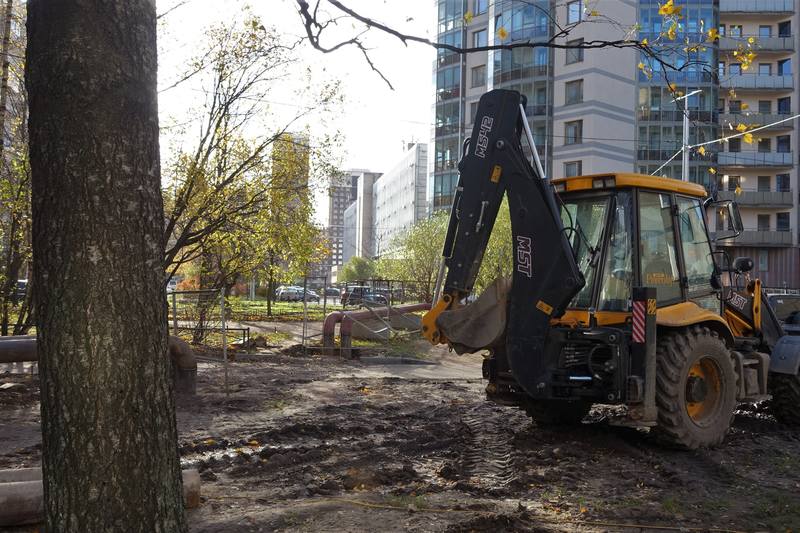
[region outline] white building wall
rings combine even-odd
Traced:
[[[422,143],[413,145],[393,169],[380,177],[373,186],[375,242],[374,255],[379,256],[391,252],[393,239],[408,229],[416,222],[427,216],[427,145]]]

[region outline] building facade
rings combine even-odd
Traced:
[[[690,117],[689,145],[717,139],[744,121],[750,128],[796,114],[797,60],[797,6],[795,0],[681,0],[683,20],[673,41],[658,37],[666,31],[658,0],[602,2],[602,17],[613,20],[622,28],[637,28],[632,37],[649,41],[663,60],[679,68],[665,76],[657,63],[632,48],[570,49],[524,48],[459,55],[440,50],[436,63],[435,123],[428,195],[431,210],[449,209],[458,177],[457,164],[465,138],[471,133],[480,95],[494,88],[516,89],[527,97],[527,116],[547,175],[553,177],[621,171],[682,177],[681,156],[664,165],[682,146],[684,111]],[[688,180],[704,184],[723,198],[735,197],[743,213],[745,232],[737,238],[718,243],[734,256],[747,255],[755,259],[757,272],[767,286],[800,287],[796,159],[798,120],[792,120],[758,133],[758,144],[748,145],[737,140],[709,145],[704,152],[692,151],[687,171]],[[517,0],[438,0],[437,40],[465,47],[552,40],[557,26],[570,28],[569,34],[554,41],[562,45],[617,38],[610,24],[586,20],[594,16],[583,1]],[[750,45],[758,55],[748,73],[743,71],[732,52]],[[708,39],[708,29],[719,28],[720,42]],[[711,220],[712,229],[725,223]],[[676,101],[678,94],[691,95]]]
[[[380,177],[373,186],[375,256],[391,254],[393,242],[399,235],[411,228],[413,224],[427,216],[426,192],[427,188],[427,144],[410,144],[405,154],[394,168]]]
[[[356,200],[357,192],[357,181],[360,171],[350,170],[338,175],[331,177],[328,189],[328,207],[327,236],[330,250],[329,267],[342,265],[345,261],[343,253],[345,224],[344,217],[345,210]]]
[[[347,262],[351,257],[356,256],[370,258],[374,257],[375,253],[374,214],[374,195],[373,191],[375,182],[382,174],[366,171],[354,172],[356,187],[356,198],[345,210],[343,214],[343,233],[342,256],[343,263]]]

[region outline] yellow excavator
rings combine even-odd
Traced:
[[[488,400],[521,407],[539,424],[580,423],[593,404],[625,405],[619,424],[649,427],[667,441],[686,448],[718,446],[728,432],[738,403],[769,400],[773,415],[783,424],[800,426],[800,336],[785,335],[757,279],[749,279],[754,264],[748,257],[731,260],[724,251],[714,251],[714,241],[734,237],[741,231],[741,220],[735,202],[713,200],[700,184],[623,172],[546,180],[525,115],[525,97],[516,91],[492,90],[481,97],[472,134],[464,146],[433,307],[423,318],[423,335],[434,344],[446,344],[459,353],[486,351],[483,368]],[[467,304],[503,197],[508,198],[514,249],[513,276],[497,280],[473,302]],[[710,236],[705,213],[718,214],[727,229]],[[530,148],[530,161],[523,150],[523,137]]]

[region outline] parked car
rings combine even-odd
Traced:
[[[18,279],[15,287],[11,296],[12,305],[16,305],[24,300],[26,294],[28,281],[27,279]]]
[[[305,294],[305,300],[311,302],[319,303],[320,301],[320,297],[315,291],[308,289]],[[302,294],[302,287],[300,290],[300,294]]]
[[[340,289],[339,289],[335,287],[328,287],[324,289],[324,295],[328,297],[333,297],[338,298],[340,295]]]
[[[364,303],[381,304],[387,305],[388,301],[386,297],[373,291],[370,287],[364,286],[350,286],[342,289],[340,297],[342,305],[359,305]]]
[[[276,301],[300,301],[302,298],[302,287],[286,286],[282,286],[278,288],[276,295]]]
[[[168,282],[166,288],[167,292],[173,292],[177,290],[177,285],[179,280],[175,277],[171,277]]]

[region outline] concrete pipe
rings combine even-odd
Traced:
[[[195,395],[196,391],[196,384],[197,362],[193,349],[185,342],[177,337],[169,336],[169,352],[173,365],[175,384],[176,393]],[[38,361],[36,345],[37,341],[36,336],[12,336],[8,337],[0,337],[0,363],[34,362]]]
[[[40,468],[28,468],[30,469],[0,470],[0,527],[16,526],[42,522],[44,515],[44,500],[43,495],[42,472]],[[195,469],[182,471],[184,506],[191,509],[200,506],[200,488],[201,484],[199,472]]]

